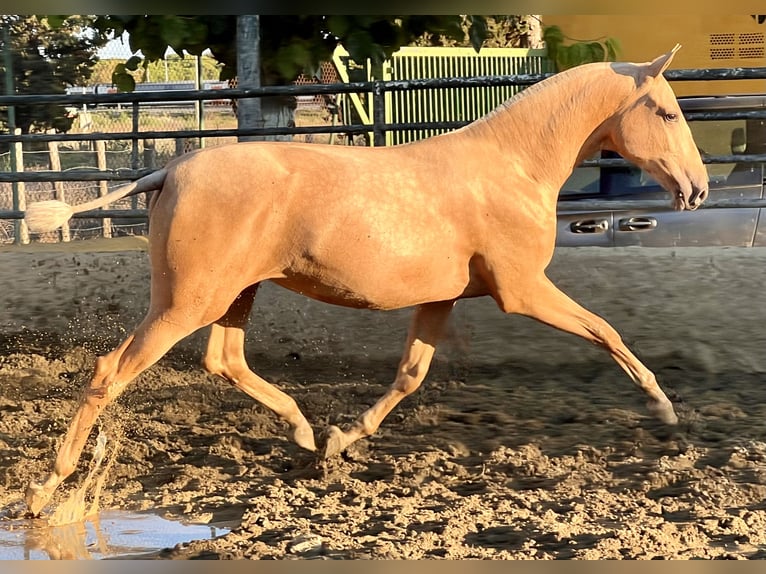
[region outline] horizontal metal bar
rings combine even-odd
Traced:
[[[0,142],[6,142],[18,141],[25,142],[34,141],[38,142],[49,141],[70,141],[131,140],[192,138],[207,137],[236,137],[242,135],[267,136],[276,135],[304,135],[338,133],[365,133],[371,130],[371,126],[359,125],[338,125],[334,126],[315,126],[264,128],[250,128],[195,130],[119,132],[96,132],[85,134],[38,134],[0,135]]]
[[[665,200],[638,200],[611,201],[595,199],[588,200],[560,199],[557,204],[557,212],[593,211],[616,211],[646,209],[654,210],[672,209],[671,199]],[[766,199],[709,199],[703,203],[700,209],[756,208],[766,208]]]
[[[123,169],[104,171],[100,171],[96,169],[79,169],[62,171],[52,171],[46,170],[18,172],[0,172],[0,183],[17,182],[46,182],[69,181],[123,181],[136,180],[157,170],[149,169]],[[710,164],[749,163],[766,163],[766,154],[736,154],[732,155],[710,156],[703,159],[703,163]],[[621,167],[632,166],[633,164],[623,159],[615,158],[613,159],[602,159],[586,160],[581,163],[579,167]]]
[[[0,106],[31,104],[117,104],[121,103],[195,100],[195,101],[250,98],[255,97],[312,95],[382,91],[397,91],[417,89],[525,85],[530,85],[551,77],[551,73],[483,76],[402,80],[383,80],[329,84],[273,86],[247,89],[236,88],[215,90],[185,90],[132,92],[108,94],[68,94],[0,95]],[[766,79],[766,67],[745,68],[680,69],[664,71],[664,76],[671,81],[721,80],[744,79]]]
[[[699,111],[685,111],[684,116],[687,121],[725,120],[748,119],[757,119],[766,118],[766,109],[751,109],[749,110],[723,110]]]
[[[294,135],[343,134],[362,134],[370,131],[372,124],[287,127],[265,128],[239,128],[225,129],[121,132],[99,132],[83,134],[67,134],[63,133],[49,134],[40,133],[11,135],[7,134],[0,134],[0,142],[99,141],[146,139],[172,139],[183,138]],[[766,109],[758,110],[736,110],[697,112],[685,112],[685,117],[690,121],[746,119],[757,119],[766,118]],[[445,121],[441,122],[416,122],[381,124],[378,129],[385,131],[434,130],[439,129],[455,130],[468,125],[471,121]]]
[[[375,81],[323,84],[273,86],[245,89],[195,90],[149,91],[106,94],[66,94],[0,95],[0,105],[61,104],[117,104],[121,103],[196,100],[243,99],[257,97],[315,95],[347,93],[372,92],[376,90],[397,91],[416,89],[527,85],[537,83],[553,74],[520,74],[501,76],[478,76],[474,77]]]
[[[557,204],[557,212],[598,211],[653,210],[671,209],[671,200],[634,200],[616,201],[594,200],[572,200],[560,199]],[[148,209],[115,209],[113,210],[92,210],[76,214],[72,217],[79,219],[120,218],[127,219],[148,219]],[[766,208],[766,199],[720,199],[706,201],[699,209],[760,208]],[[19,210],[0,210],[0,219],[23,219],[24,212]]]
[[[744,79],[762,79],[766,78],[766,67],[738,67],[736,68],[679,69],[668,70],[663,73],[664,77],[669,81],[723,80]]]
[[[766,163],[766,154],[731,154],[727,155],[707,155],[702,158],[703,163],[708,164],[748,163]],[[602,158],[596,159],[584,160],[578,167],[619,167],[631,166],[635,165],[622,158]]]
[[[96,219],[111,218],[134,219],[148,219],[148,210],[144,209],[115,209],[111,210],[90,210],[72,215],[76,219]],[[0,219],[23,219],[24,215],[24,211],[16,210],[0,210]]]
[[[91,170],[81,169],[73,169],[65,171],[46,171],[8,172],[0,172],[0,182],[45,182],[68,181],[119,181],[136,180],[155,171],[151,169],[140,169],[136,170],[124,169],[109,171],[100,171],[96,169]]]
[[[741,163],[761,163],[766,162],[766,154],[730,154],[732,155],[708,156],[703,159],[703,163],[710,164]]]

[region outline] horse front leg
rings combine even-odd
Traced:
[[[648,397],[647,407],[658,419],[667,424],[676,424],[678,419],[671,402],[658,385],[654,374],[626,347],[617,331],[602,318],[585,309],[557,288],[544,274],[540,281],[536,283],[527,291],[530,295],[518,300],[504,300],[502,291],[498,291],[497,301],[503,310],[521,313],[556,328],[579,336],[606,349],[612,357]]]
[[[404,353],[400,362],[395,380],[389,389],[374,405],[359,416],[350,429],[344,432],[336,426],[330,426],[327,430],[323,453],[324,458],[328,458],[341,452],[354,442],[375,432],[383,420],[400,401],[417,390],[427,374],[438,341],[442,338],[449,315],[455,303],[455,300],[421,304],[416,308],[409,328]]]

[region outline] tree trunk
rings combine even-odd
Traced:
[[[295,102],[293,97],[263,97],[261,98],[243,98],[238,100],[236,107],[239,128],[262,128],[294,127],[294,116]],[[260,23],[258,15],[239,15],[237,19],[237,88],[248,89],[261,87],[260,36]],[[270,136],[239,136],[239,141],[273,140],[292,141],[292,135],[274,135]]]
[[[252,89],[261,87],[260,36],[259,15],[238,15],[237,20],[237,71],[238,87],[244,89]],[[263,127],[262,103],[260,98],[242,98],[237,103],[238,128],[258,128]],[[238,141],[253,141],[261,138],[254,136],[239,136]]]
[[[529,27],[529,31],[527,35],[527,48],[538,49],[545,47],[542,37],[542,30],[541,15],[528,15],[527,19]]]
[[[269,128],[286,127],[295,127],[294,113],[295,111],[295,97],[285,96],[287,97],[266,97],[261,99],[263,119],[263,127]],[[280,141],[292,141],[293,137],[291,134],[282,135],[264,136],[262,139]]]

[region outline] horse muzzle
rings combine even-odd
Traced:
[[[685,193],[680,189],[676,190],[673,200],[673,208],[677,211],[682,211],[684,210],[693,211],[700,207],[708,197],[708,188],[693,188],[689,194]]]
[[[685,206],[687,210],[693,211],[700,207],[708,197],[708,187],[702,188],[694,188],[689,196],[685,201]]]

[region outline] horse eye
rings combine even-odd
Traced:
[[[670,113],[670,112],[664,114],[664,119],[669,122],[673,122],[677,121],[678,117],[679,116],[675,113]]]

